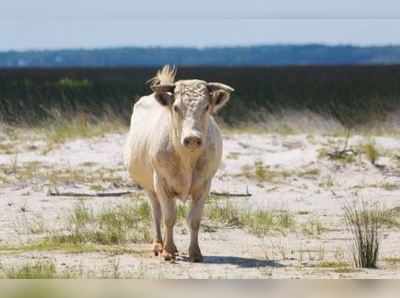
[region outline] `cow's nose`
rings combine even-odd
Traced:
[[[201,138],[195,136],[191,136],[189,137],[185,137],[184,140],[184,145],[187,147],[193,148],[196,147],[200,147],[202,145],[202,141]]]

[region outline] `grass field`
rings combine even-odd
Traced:
[[[303,112],[311,112],[325,118],[329,117],[346,127],[363,126],[370,122],[383,122],[389,113],[398,109],[400,105],[400,66],[294,66],[292,67],[261,67],[245,68],[185,67],[179,69],[178,78],[196,78],[227,83],[236,89],[231,104],[224,109],[220,116],[227,124],[236,126],[240,123],[265,121],[269,117],[278,117],[290,111]],[[0,73],[0,118],[3,122],[37,124],[62,117],[73,117],[78,115],[92,121],[94,118],[114,116],[126,123],[129,119],[133,102],[141,96],[151,92],[145,82],[154,75],[156,68],[86,68],[84,69],[3,69]]]

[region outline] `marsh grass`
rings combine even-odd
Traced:
[[[140,200],[137,202],[132,202],[104,209],[96,213],[82,201],[76,204],[67,219],[64,232],[49,232],[47,236],[35,242],[17,246],[0,246],[0,253],[5,254],[13,252],[44,251],[58,250],[70,253],[99,252],[104,252],[112,254],[131,253],[139,254],[139,252],[132,248],[125,246],[131,243],[146,243],[150,241],[150,222],[151,218],[150,207],[147,201]]]
[[[106,209],[96,214],[82,202],[77,204],[71,213],[68,219],[66,229],[67,232],[62,234],[51,234],[39,243],[32,244],[33,246],[40,250],[46,247],[51,248],[63,248],[69,250],[93,250],[92,245],[124,245],[130,243],[141,243],[150,241],[150,207],[146,201],[142,202],[122,205]]]
[[[19,163],[16,156],[15,162],[12,163],[0,168],[0,183],[6,184],[18,181],[29,181],[34,184],[47,185],[51,187],[57,187],[63,185],[68,185],[75,184],[86,185],[91,189],[97,191],[101,191],[109,188],[122,187],[128,184],[121,173],[123,172],[123,168],[112,168],[98,167],[94,170],[89,167],[53,169],[49,165],[35,161]]]
[[[363,145],[362,148],[363,151],[367,158],[371,163],[371,164],[375,165],[380,155],[380,154],[374,142],[372,141],[368,143]]]
[[[44,136],[51,150],[53,146],[72,140],[82,138],[86,139],[104,136],[108,133],[116,133],[125,131],[127,128],[126,123],[119,117],[110,112],[101,117],[96,117],[82,112],[72,116],[67,116],[62,114],[57,109],[50,112],[53,115],[51,119],[37,127],[36,130],[39,134]]]
[[[2,269],[5,278],[10,279],[53,279],[58,277],[56,271],[56,267],[54,263],[50,261],[36,261],[29,263],[23,264],[22,266],[4,267]]]
[[[130,242],[146,242],[150,240],[150,233],[149,229],[150,221],[150,207],[146,200],[134,205],[130,205],[126,204],[103,210],[99,214],[94,214],[86,207],[81,204],[76,206],[69,220],[69,224],[70,234],[58,236],[53,236],[53,239],[61,243],[65,242],[78,243],[96,243],[105,245],[116,244],[124,244]]]
[[[376,204],[372,206],[368,205],[365,201],[356,201],[351,205],[347,204],[344,208],[345,213],[344,217],[348,228],[352,234],[353,238],[353,259],[356,267],[363,268],[377,268],[377,263],[379,256],[379,252],[382,236],[382,222],[385,217],[385,212]]]
[[[255,161],[254,166],[246,165],[242,166],[241,173],[236,176],[243,177],[248,179],[255,180],[260,183],[263,182],[276,183],[285,178],[290,176],[292,174],[286,171],[274,170],[269,167],[264,165],[262,161]]]
[[[399,266],[400,264],[400,257],[385,257],[383,260],[391,265]]]
[[[351,267],[351,264],[348,263],[343,261],[321,261],[318,265],[318,267],[325,268],[340,268]]]
[[[244,229],[257,236],[262,236],[268,234],[269,232],[276,231],[284,233],[294,228],[296,223],[293,214],[286,210],[280,211],[272,211],[256,210],[256,211],[248,209],[236,207],[229,199],[224,199],[222,200],[215,200],[206,205],[205,213],[206,217],[212,221],[221,223],[230,226],[236,226]]]
[[[235,175],[239,177],[244,177],[247,179],[254,180],[260,183],[268,182],[269,183],[281,183],[285,179],[292,177],[299,177],[309,179],[313,179],[317,178],[320,174],[320,170],[316,168],[312,168],[298,171],[294,170],[291,171],[282,169],[273,169],[269,166],[264,165],[263,161],[255,161],[253,166],[249,165],[245,165],[241,167],[241,173]]]
[[[315,217],[310,219],[309,220],[301,225],[303,233],[310,236],[319,236],[324,232],[328,229],[327,228],[323,226],[323,225],[319,218]]]

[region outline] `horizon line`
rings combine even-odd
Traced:
[[[0,54],[13,52],[17,53],[36,52],[45,52],[68,51],[90,51],[103,50],[126,49],[193,49],[197,50],[218,49],[248,48],[265,47],[271,47],[275,46],[280,47],[284,47],[321,46],[331,48],[340,47],[369,48],[399,47],[400,47],[400,43],[370,44],[342,43],[307,42],[303,43],[292,43],[288,42],[286,43],[256,43],[252,44],[222,45],[208,45],[204,46],[188,45],[117,45],[113,46],[79,47],[68,47],[52,48],[46,47],[42,48],[10,49],[0,49]]]

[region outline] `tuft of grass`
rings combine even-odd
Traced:
[[[226,199],[222,200],[210,200],[206,207],[205,211],[206,215],[210,220],[223,223],[229,225],[241,225],[240,220],[240,213],[238,209],[228,200],[230,199]]]
[[[379,153],[374,143],[373,142],[369,142],[369,143],[363,145],[362,148],[368,160],[374,165],[375,165],[377,160],[378,160],[380,154]]]
[[[321,179],[321,182],[317,185],[320,185],[318,186],[325,189],[329,189],[335,186],[335,182],[332,176],[330,175],[327,176]]]
[[[398,190],[400,187],[398,184],[389,182],[385,182],[380,185],[377,185],[384,189],[388,191],[391,191]]]
[[[262,236],[272,231],[284,232],[291,229],[295,226],[295,220],[293,215],[287,211],[272,211],[258,210],[254,211],[249,209],[243,210],[236,207],[227,199],[223,200],[213,201],[206,206],[206,215],[210,220],[233,226],[239,226],[258,236]]]
[[[356,267],[363,268],[376,268],[379,255],[379,251],[381,239],[382,225],[382,218],[384,218],[384,212],[376,205],[369,207],[365,201],[355,202],[353,204],[345,206],[345,221],[353,236],[353,258]]]
[[[323,232],[327,230],[323,225],[319,218],[311,218],[310,220],[303,224],[302,225],[302,230],[304,234],[311,236],[320,236]]]
[[[246,165],[241,168],[241,173],[237,176],[241,176],[244,177],[248,179],[256,180],[258,182],[267,182],[274,183],[278,182],[278,180],[286,178],[294,174],[286,171],[282,171],[274,170],[270,169],[269,167],[264,165],[262,161],[255,161],[254,166]]]
[[[47,261],[36,261],[36,262],[24,264],[23,266],[19,267],[3,268],[3,272],[6,278],[11,279],[52,279],[57,277],[56,267],[53,262]]]
[[[287,211],[283,211],[275,212],[259,210],[254,212],[249,211],[245,212],[241,215],[240,220],[243,226],[250,232],[258,236],[262,236],[267,234],[268,232],[273,231],[285,232],[291,229],[295,226],[295,221],[293,215]]]
[[[297,175],[300,177],[308,178],[312,178],[316,177],[320,175],[320,170],[317,168],[312,168],[314,169],[303,170],[305,171],[300,171]]]
[[[384,226],[388,228],[399,228],[400,226],[400,212],[399,207],[395,207],[395,208],[383,210],[381,215],[379,219],[380,223]]]
[[[100,214],[95,214],[86,207],[83,202],[79,203],[74,209],[69,217],[67,229],[68,233],[60,235],[51,235],[48,239],[48,244],[55,245],[66,245],[71,244],[75,245],[88,244],[115,245],[125,244],[129,242],[137,243],[140,242],[148,242],[151,238],[149,229],[151,216],[149,204],[145,200],[135,205],[123,205],[103,210]]]
[[[342,261],[321,261],[318,265],[318,267],[325,268],[337,268],[350,267],[350,264],[346,262]]]
[[[400,257],[388,257],[384,258],[384,261],[392,265],[400,265]]]

